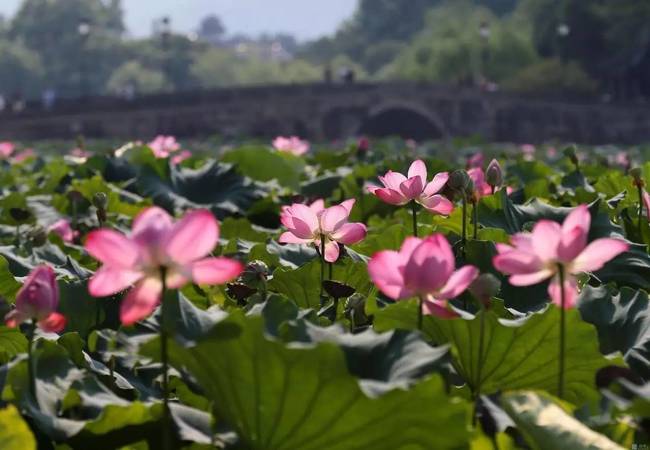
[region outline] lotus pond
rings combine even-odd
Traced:
[[[497,145],[472,146],[392,140],[354,142],[312,147],[297,138],[279,138],[268,144],[213,145],[205,142],[183,147],[172,137],[161,136],[149,143],[102,144],[62,152],[63,147],[42,143],[30,149],[7,142],[0,144],[0,309],[0,448],[4,450],[58,449],[250,449],[254,450],[605,449],[650,448],[650,258],[650,210],[648,149]]]

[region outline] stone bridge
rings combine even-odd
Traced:
[[[650,141],[650,107],[637,104],[614,104],[581,100],[526,98],[500,93],[487,93],[472,89],[413,83],[374,83],[324,84],[313,84],[238,88],[145,96],[130,101],[108,97],[95,97],[77,100],[60,100],[51,110],[45,111],[37,104],[30,104],[21,112],[3,111],[0,115],[0,139],[68,139],[80,135],[97,138],[146,139],[158,134],[172,134],[182,138],[219,134],[228,137],[246,136],[267,137],[294,134],[314,140],[342,138],[361,135],[378,136],[398,135],[415,139],[445,139],[453,137],[479,135],[490,141],[530,142],[535,143],[553,140],[600,144],[612,143],[635,144]]]

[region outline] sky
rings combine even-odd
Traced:
[[[157,18],[168,16],[172,18],[172,25],[175,30],[188,33],[196,30],[201,19],[210,13],[220,16],[229,34],[240,33],[257,35],[263,32],[287,32],[294,35],[300,40],[308,40],[332,33],[340,23],[352,15],[356,6],[356,0],[122,0],[127,27],[131,35],[142,36],[150,34],[152,21]],[[0,0],[0,14],[9,17],[17,10],[22,0]]]

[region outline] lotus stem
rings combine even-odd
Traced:
[[[477,399],[481,396],[481,388],[483,373],[483,352],[485,344],[485,312],[486,314],[485,306],[483,306],[483,302],[478,302],[481,304],[481,308],[479,312],[480,317],[479,320],[478,348],[478,363],[476,371],[476,385],[474,389],[474,394]]]
[[[29,392],[34,399],[36,399],[36,389],[35,376],[33,356],[33,345],[35,330],[36,325],[34,320],[31,320],[28,324],[27,335],[28,341],[27,348],[28,362],[27,360],[28,368],[28,372]]]
[[[559,364],[558,387],[558,397],[563,400],[564,392],[564,381],[565,361],[566,319],[565,300],[566,302],[564,288],[565,274],[563,265],[559,265],[559,272],[561,295],[560,325],[559,355]]]
[[[485,326],[485,318],[486,310],[482,302],[478,302],[481,304],[481,308],[479,312],[479,344],[478,357],[477,372],[476,383],[473,394],[475,403],[475,411],[473,417],[474,424],[475,422],[476,424],[478,408],[478,403],[480,399],[482,383],[482,374],[483,358],[484,348]]]
[[[473,238],[474,240],[478,240],[478,210],[476,202],[472,201],[472,213],[474,225],[473,230]]]
[[[418,301],[417,323],[418,330],[422,331],[423,325],[423,307],[424,301],[423,297],[420,297]]]
[[[160,271],[162,287],[161,292],[161,319],[160,330],[161,350],[162,372],[163,409],[163,450],[171,450],[170,433],[169,435],[170,425],[170,420],[168,380],[168,370],[169,366],[168,357],[168,337],[166,327],[166,303],[165,299],[166,285],[166,277],[167,269],[163,266]]]
[[[642,239],[642,231],[643,209],[643,188],[641,183],[636,183],[637,185],[638,196],[639,200],[638,223],[638,227],[639,239],[643,240]]]
[[[467,211],[467,200],[465,195],[463,195],[462,202],[462,233],[461,244],[463,248],[463,255],[465,251],[465,247],[467,239],[467,219],[466,215]]]
[[[78,228],[78,216],[77,218],[78,211],[76,199],[72,198],[71,200],[72,216],[72,222],[71,226],[73,230],[77,230]]]
[[[323,283],[325,280],[325,238],[321,233],[320,240],[320,258],[321,262],[320,281],[320,286],[319,303],[321,302],[323,295],[323,289],[324,291]]]
[[[414,237],[418,237],[418,233],[417,212],[417,205],[413,200],[411,203],[412,219],[413,235]]]

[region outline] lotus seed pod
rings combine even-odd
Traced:
[[[258,260],[255,260],[247,264],[239,279],[240,282],[251,288],[264,291],[266,288],[266,283],[269,273],[268,265],[262,261]]]
[[[469,287],[470,292],[480,301],[485,305],[489,305],[490,299],[499,293],[501,286],[501,281],[492,274],[486,273],[479,276]]]
[[[105,192],[98,192],[93,195],[93,197],[92,202],[95,207],[100,210],[106,210],[106,209],[108,205],[108,198]]]
[[[527,232],[531,232],[533,229],[535,225],[535,222],[531,221],[524,223],[522,227],[522,231]]]
[[[464,170],[456,170],[450,174],[448,182],[448,186],[455,192],[460,194],[465,193],[469,190],[473,190],[473,183],[467,172]]]

